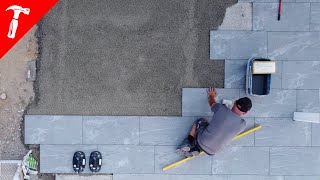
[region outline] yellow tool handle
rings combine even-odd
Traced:
[[[233,140],[235,140],[241,137],[251,133],[260,129],[261,128],[263,127],[260,125],[256,126],[256,127],[242,133],[233,138]]]
[[[196,157],[197,156],[192,156],[194,157],[188,157],[178,161],[169,165],[164,167],[162,170],[164,171],[176,166],[180,164],[190,160]],[[261,128],[263,127],[259,125],[251,129],[240,134],[233,138],[233,140],[235,140],[241,137],[251,133],[260,129]],[[205,153],[202,151],[201,150],[200,155]]]

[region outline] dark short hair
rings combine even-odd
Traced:
[[[244,97],[239,99],[236,101],[236,104],[239,110],[243,112],[248,112],[252,107],[252,103],[251,101],[248,97]]]

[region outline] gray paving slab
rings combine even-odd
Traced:
[[[296,90],[275,89],[271,89],[271,93],[267,96],[261,97],[255,97],[251,96],[249,97],[252,101],[253,106],[249,113],[244,117],[288,117],[292,118],[293,114],[296,110]],[[241,90],[240,94],[240,98],[241,97],[247,96],[244,90]]]
[[[320,0],[296,0],[297,3],[304,2],[320,2]]]
[[[209,116],[213,115],[210,108],[209,108],[207,96],[207,88],[183,88],[182,99],[182,116]],[[239,99],[239,89],[221,89],[217,88],[217,91],[218,95],[216,99],[217,102],[221,102],[222,99],[235,100]]]
[[[255,145],[258,146],[311,146],[311,124],[302,122],[293,121],[292,118],[256,118],[256,123],[261,125],[263,128],[262,130],[255,133]]]
[[[318,89],[319,91],[320,85],[320,81],[316,80],[320,78],[320,61],[285,61],[283,64],[283,68],[282,81],[283,79],[282,87],[286,89]]]
[[[268,32],[268,57],[272,59],[281,60],[303,60],[305,61],[310,60],[319,61],[320,52],[319,49],[320,48],[319,39],[320,39],[319,32]]]
[[[248,59],[252,57],[267,57],[267,32],[240,31],[210,31],[210,59]]]
[[[297,112],[308,112],[315,113],[320,112],[320,91],[318,90],[297,90]]]
[[[275,73],[271,75],[271,88],[276,89],[280,89],[282,85],[282,72],[283,62],[281,61],[276,61],[276,71]]]
[[[25,122],[24,143],[27,144],[82,144],[82,116],[58,116],[36,115],[25,115]]]
[[[312,147],[272,147],[270,151],[270,174],[273,175],[320,175],[320,170],[319,172],[320,164],[319,158],[320,156],[320,148]]]
[[[198,118],[194,117],[141,117],[140,124],[140,144],[147,145],[174,145],[176,146],[181,143],[183,139],[187,137],[193,123]]]
[[[43,173],[75,173],[72,167],[72,162],[73,156],[76,151],[83,151],[86,155],[86,157],[89,157],[91,152],[97,150],[97,146],[95,145],[40,145],[40,172]],[[91,173],[89,169],[90,168],[85,168],[84,173]],[[104,167],[103,169],[100,169],[103,171]]]
[[[162,168],[168,165],[184,158],[184,156],[179,155],[175,152],[176,148],[176,146],[156,146],[155,149],[155,173],[164,174],[188,174],[211,175],[211,164],[212,158],[211,158],[207,155],[203,154],[196,158],[177,166],[168,170],[164,171],[163,172]]]
[[[320,3],[313,3],[311,6],[311,13],[310,26],[310,30],[313,31],[320,31]],[[320,2],[319,0],[318,2]]]
[[[92,175],[88,176],[74,175],[56,175],[55,180],[112,180],[112,175]]]
[[[83,144],[139,144],[139,121],[140,117],[136,116],[83,116]]]
[[[314,124],[313,122],[312,127],[312,146],[320,146],[320,124]]]
[[[225,71],[224,88],[245,88],[246,80],[246,76],[247,64],[248,60],[225,60]]]
[[[214,180],[228,180],[226,176],[206,175],[174,175],[156,174],[114,174],[113,176],[113,180],[143,180],[141,179],[150,180]]]
[[[285,179],[283,180],[319,180],[319,176],[285,176]]]
[[[279,2],[274,3],[253,3],[253,30],[256,31],[309,31],[310,21],[310,3],[283,3],[282,6],[281,21],[278,21],[277,17],[278,15]]]
[[[227,88],[240,88],[244,89],[245,87],[246,82],[247,60],[225,60],[225,74],[224,87]],[[276,73],[272,74],[271,87],[274,88],[281,88],[282,84],[282,66],[283,62],[281,61],[276,61]]]
[[[103,159],[103,167],[99,173],[154,173],[154,146],[145,146],[123,145],[59,145],[40,145],[40,172],[45,173],[74,173],[72,166],[72,159],[74,152],[79,151],[83,151],[88,158],[92,151],[98,150],[102,153]],[[83,173],[91,173],[88,167]]]
[[[252,175],[229,175],[228,178],[228,180],[285,180],[283,176],[268,176]]]
[[[154,163],[155,156],[154,155],[154,146],[146,146],[124,145],[99,145],[98,150],[102,153],[103,157],[103,161],[102,166],[105,168],[100,172],[107,173],[118,173],[122,174],[131,173],[154,173],[155,168]]]
[[[263,175],[268,175],[269,171],[269,147],[232,147],[225,149],[221,152],[212,157],[213,160],[212,165],[212,174],[233,174],[252,175],[256,174]]]
[[[278,0],[238,0],[238,2],[254,2],[265,3],[269,3],[280,2]],[[283,0],[283,2],[294,2],[297,0]]]
[[[224,19],[223,18],[223,23],[219,26],[219,30],[252,30],[252,3],[237,3],[226,9],[226,13]]]
[[[255,137],[254,133],[249,133],[251,134],[248,134],[230,143],[228,146],[254,146],[254,135]],[[246,117],[248,118],[244,118],[246,122],[247,127],[246,128],[244,131],[246,131],[255,127],[255,122],[254,118],[250,118]]]

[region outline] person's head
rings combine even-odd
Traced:
[[[248,97],[244,97],[242,98],[241,98],[234,102],[234,107],[233,105],[232,111],[241,116],[241,115],[245,115],[252,107],[252,103],[250,99]]]

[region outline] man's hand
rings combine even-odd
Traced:
[[[210,107],[212,107],[216,102],[215,103],[215,98],[217,95],[217,93],[214,87],[210,87],[207,92],[208,94],[208,102]]]

